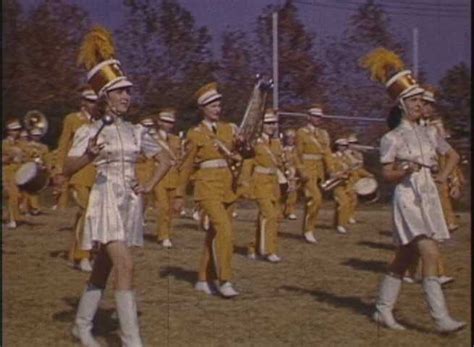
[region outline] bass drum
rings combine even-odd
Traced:
[[[18,170],[15,175],[15,181],[20,190],[25,191],[29,193],[37,193],[43,190],[48,186],[49,182],[49,175],[46,169],[34,162],[29,162],[22,165]]]
[[[354,189],[361,200],[366,203],[372,203],[376,202],[379,198],[378,185],[377,181],[372,177],[363,177],[358,180],[354,185]]]

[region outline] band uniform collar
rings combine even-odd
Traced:
[[[218,123],[216,122],[211,122],[205,119],[201,122],[212,132],[213,131],[212,128],[212,126],[215,126],[216,130],[217,128]]]
[[[158,129],[160,130],[158,131],[159,135],[162,139],[166,140],[168,139],[168,135],[166,131],[162,129]]]

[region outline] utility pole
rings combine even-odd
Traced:
[[[418,42],[418,28],[416,27],[414,28],[413,29],[413,69],[414,77],[418,79],[419,69],[418,50],[419,49]]]
[[[275,11],[272,16],[272,27],[273,49],[273,109],[277,111],[279,106],[278,93],[278,77],[279,79],[278,72],[278,13],[279,12]]]

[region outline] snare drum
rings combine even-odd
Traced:
[[[15,175],[15,182],[21,191],[25,191],[29,193],[37,193],[41,191],[47,187],[49,183],[49,175],[46,169],[34,162],[29,162],[22,165],[18,170]]]
[[[370,177],[363,177],[358,180],[354,185],[354,190],[356,191],[357,195],[361,197],[363,201],[371,202],[375,202],[378,198],[378,184],[376,180],[374,178]]]

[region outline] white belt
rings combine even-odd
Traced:
[[[224,159],[215,159],[211,160],[208,160],[200,163],[199,165],[200,169],[215,168],[223,168],[228,167],[227,161]]]
[[[254,172],[262,174],[273,175],[275,175],[277,171],[276,168],[269,168],[261,166],[256,166],[254,170]]]
[[[303,154],[302,157],[303,160],[322,160],[323,158],[324,157],[320,154]]]

